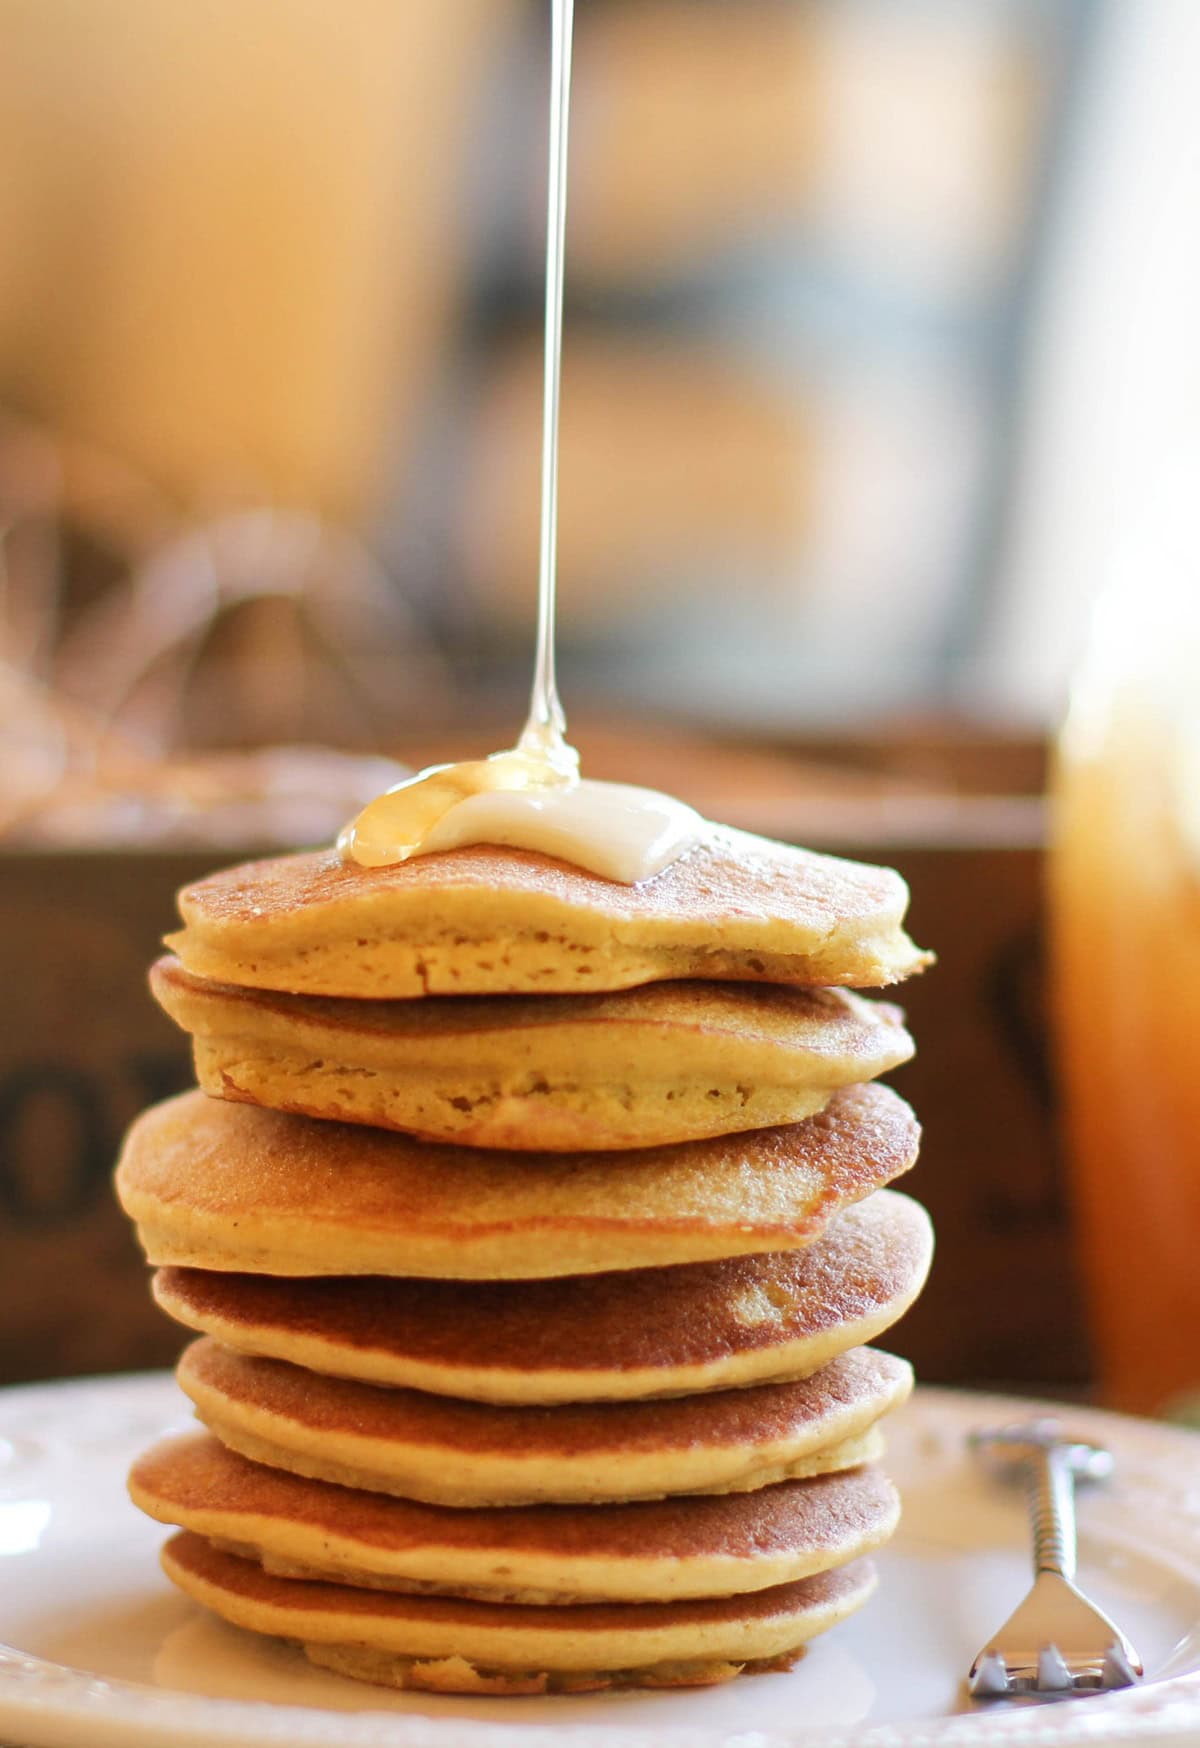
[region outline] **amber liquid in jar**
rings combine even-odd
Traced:
[[[1104,1401],[1125,1411],[1175,1413],[1200,1423],[1200,676],[1200,606],[1148,601],[1145,586],[1110,599],[1058,751],[1053,791],[1050,885],[1054,996],[1076,1223]]]

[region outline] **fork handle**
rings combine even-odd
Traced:
[[[1026,1464],[1027,1498],[1033,1535],[1035,1575],[1048,1572],[1072,1581],[1076,1568],[1076,1526],[1073,1471],[1064,1448],[1052,1446],[1031,1450]]]

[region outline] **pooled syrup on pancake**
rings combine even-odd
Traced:
[[[367,867],[388,866],[419,855],[481,843],[505,845],[547,854],[627,885],[655,875],[700,839],[705,823],[693,809],[664,794],[639,787],[580,779],[578,753],[564,740],[565,719],[556,688],[554,648],[558,433],[570,58],[573,0],[554,0],[546,271],[545,346],[537,650],[529,716],[517,745],[484,759],[429,767],[371,802],[338,836],[342,857]]]

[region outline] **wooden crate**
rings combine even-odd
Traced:
[[[736,822],[900,867],[912,885],[912,932],[939,953],[938,966],[901,994],[920,1046],[917,1060],[894,1078],[926,1124],[921,1162],[907,1184],[931,1209],[940,1235],[936,1265],[927,1292],[893,1338],[929,1380],[1064,1385],[1087,1379],[1088,1361],[1055,1126],[1043,996],[1041,822],[1037,803],[980,794],[991,772],[1035,772],[1036,754],[964,752],[964,791],[906,781],[893,791],[862,776],[896,760],[861,744],[856,776],[780,783],[777,753],[771,783],[750,781],[757,754],[729,747],[715,763],[704,753],[674,786],[702,801],[706,768],[732,793],[740,759],[747,773]],[[8,852],[0,857],[0,977],[8,998],[0,1007],[0,1381],[156,1365],[172,1359],[181,1338],[151,1305],[137,1245],[112,1199],[109,1179],[122,1128],[142,1106],[189,1083],[187,1043],[152,1004],[145,972],[174,916],[173,893],[181,883],[248,851],[205,852]],[[924,769],[947,775],[946,751]],[[836,748],[842,773],[851,750]]]

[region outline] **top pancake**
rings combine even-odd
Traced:
[[[623,1153],[511,1153],[432,1144],[394,1133],[302,1118],[188,1093],[144,1111],[128,1131],[117,1175],[118,1194],[152,1263],[282,1275],[404,1275],[459,1279],[543,1277],[642,1267],[793,1248],[812,1242],[836,1212],[907,1170],[916,1157],[920,1130],[909,1107],[886,1087],[871,1083],[839,1091],[824,1111],[801,1124]]]
[[[902,930],[908,888],[892,870],[844,861],[714,825],[708,838],[652,879],[626,886],[534,852],[477,845],[372,870],[346,862],[332,849],[273,859],[222,871],[182,890],[179,901],[184,928],[167,940],[188,970],[223,982],[307,994],[396,998],[436,994],[550,993],[612,990],[663,979],[693,978],[870,987],[894,983],[928,962]]]

